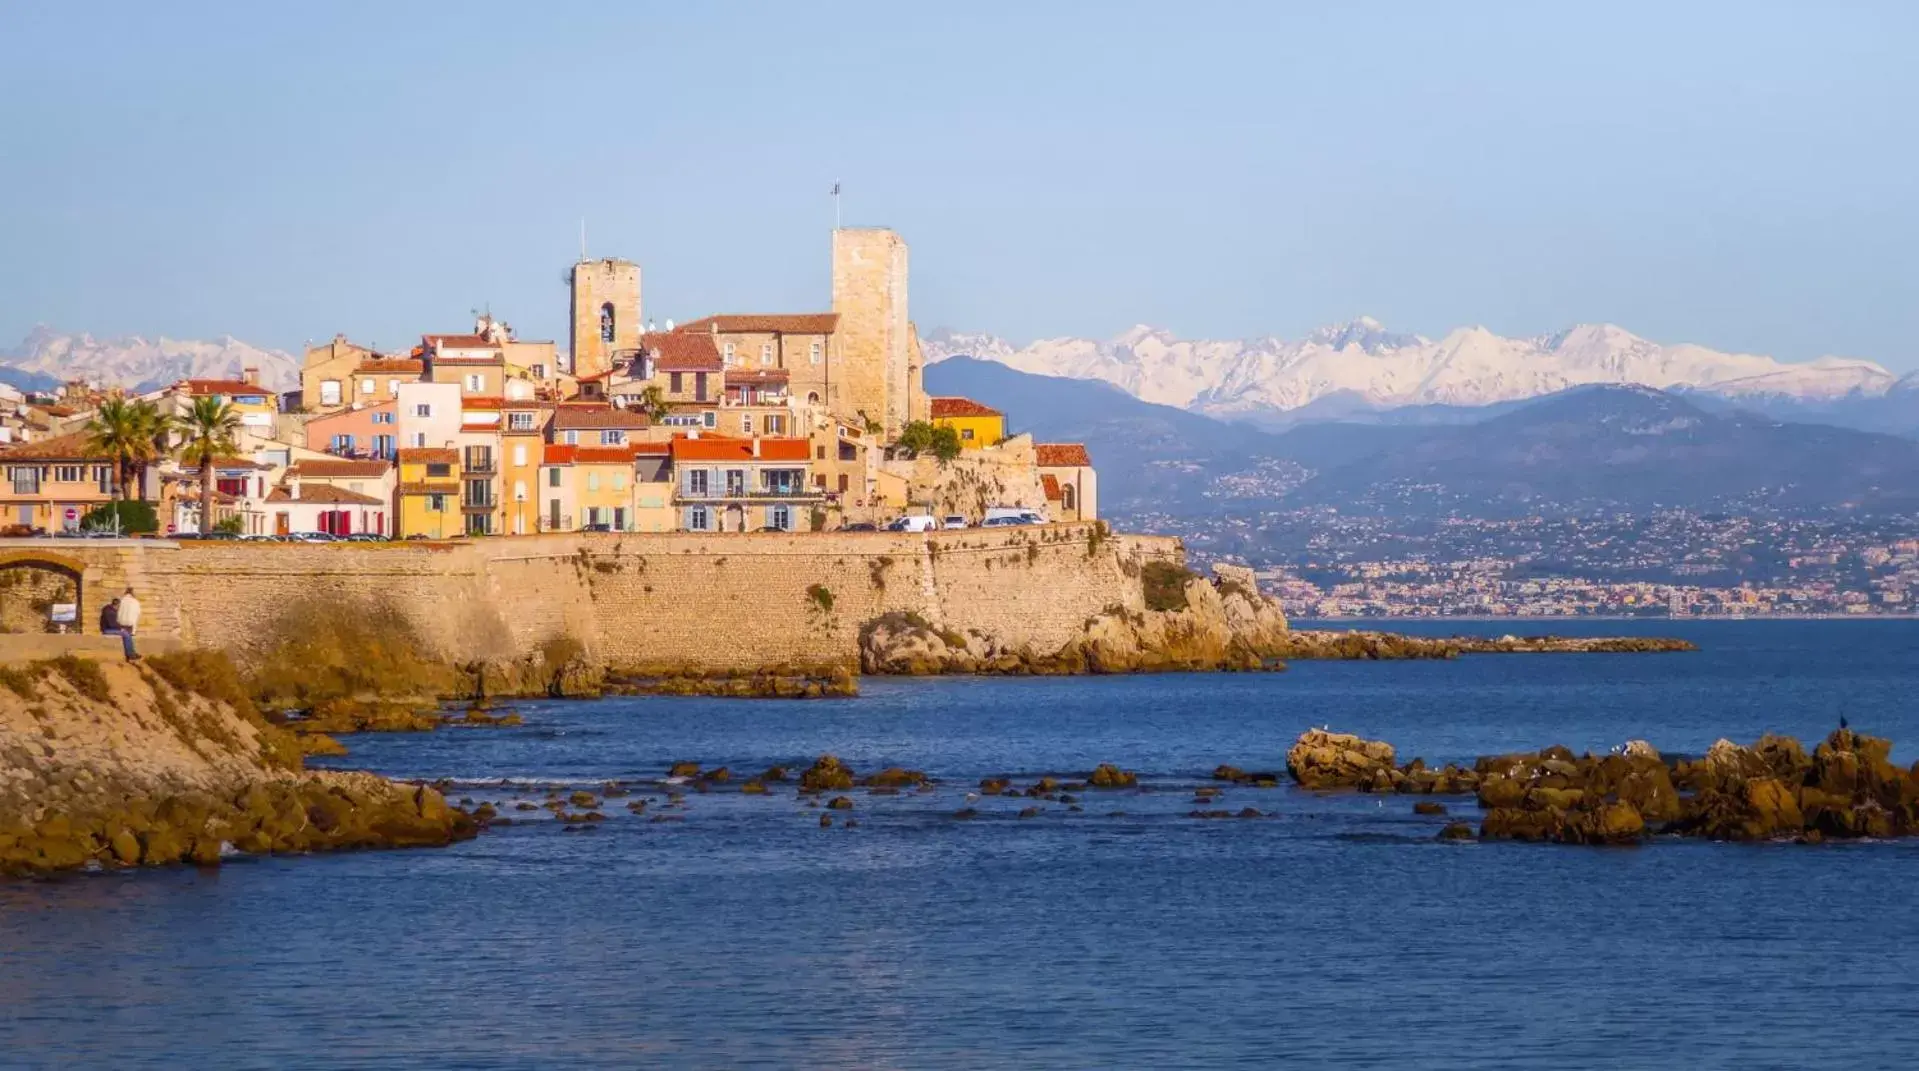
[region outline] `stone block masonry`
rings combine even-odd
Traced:
[[[1056,648],[1079,635],[1087,619],[1112,606],[1141,609],[1140,568],[1152,560],[1183,562],[1183,547],[1173,538],[1108,534],[1095,524],[926,533],[664,534],[541,535],[436,545],[308,545],[158,542],[69,550],[101,575],[136,581],[149,616],[189,643],[246,651],[260,645],[290,615],[331,599],[390,607],[410,619],[437,656],[457,661],[516,657],[566,635],[614,668],[666,668],[716,672],[782,664],[855,665],[862,624],[889,611],[915,612],[938,628],[991,630],[1010,643]]]

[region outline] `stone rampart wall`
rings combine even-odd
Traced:
[[[83,557],[110,556],[89,568],[136,584],[152,621],[192,643],[243,650],[255,648],[290,619],[330,600],[389,607],[407,616],[439,655],[460,660],[516,656],[568,635],[613,666],[719,670],[787,663],[855,663],[860,626],[889,610],[917,612],[938,627],[990,629],[1011,642],[1056,647],[1076,636],[1087,619],[1112,605],[1140,608],[1139,567],[1152,559],[1183,560],[1183,548],[1171,538],[1111,535],[1095,524],[914,533],[542,535],[439,545],[150,544],[70,551]]]

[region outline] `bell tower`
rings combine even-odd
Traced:
[[[641,307],[641,271],[637,264],[621,259],[603,258],[576,262],[570,273],[572,312],[569,345],[569,372],[576,377],[595,376],[611,369],[615,353],[637,351],[642,330]]]

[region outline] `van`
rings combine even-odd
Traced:
[[[921,533],[938,529],[940,525],[938,520],[931,515],[920,514],[902,516],[888,525],[887,530],[897,532],[908,532]]]
[[[951,530],[954,529],[964,529],[970,527],[967,519],[962,515],[955,514],[944,517],[943,528]]]

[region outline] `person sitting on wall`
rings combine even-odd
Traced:
[[[134,645],[134,635],[140,618],[141,606],[130,586],[118,600],[115,612],[116,623],[123,642],[124,655],[127,661],[136,662],[140,660]]]
[[[117,617],[117,600],[108,600],[102,608],[99,617],[99,626],[101,635],[108,636],[117,634],[119,629]]]

